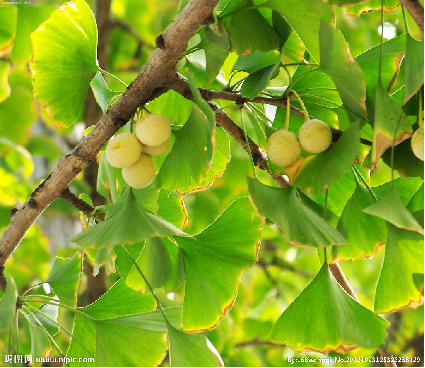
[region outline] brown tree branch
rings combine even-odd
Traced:
[[[283,175],[276,175],[272,173],[269,167],[266,154],[252,139],[248,137],[246,139],[244,131],[222,110],[220,110],[220,106],[213,101],[208,101],[209,104],[213,111],[216,111],[215,117],[216,121],[216,125],[221,127],[239,143],[245,151],[251,155],[254,165],[267,172],[280,187],[288,187],[290,184]],[[184,76],[177,74],[174,80],[170,83],[169,88],[174,90],[187,99],[194,100],[194,98],[190,89],[188,81]]]
[[[419,0],[400,0],[401,5],[408,11],[422,32],[424,32],[424,8],[420,2]]]
[[[67,188],[61,193],[60,197],[68,202],[72,205],[77,209],[82,212],[87,216],[89,217],[92,211],[96,210],[95,209],[87,203],[81,199],[79,198],[68,189],[70,188]]]
[[[11,221],[0,240],[0,270],[33,223],[54,199],[60,196],[70,183],[88,164],[118,129],[125,125],[138,108],[150,98],[158,88],[163,88],[175,78],[175,67],[178,59],[186,50],[188,41],[192,37],[203,22],[210,18],[216,4],[219,0],[191,0],[188,4],[158,39],[162,40],[153,51],[151,56],[136,79],[131,83],[120,98],[102,117],[91,131],[75,148],[71,153],[61,159],[55,169],[34,191],[31,196],[16,213],[12,216]],[[0,280],[0,285],[5,281]]]

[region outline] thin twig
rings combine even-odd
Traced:
[[[77,209],[82,212],[87,216],[89,217],[90,215],[95,209],[90,205],[83,200],[79,198],[68,189],[70,188],[66,188],[61,194],[60,197],[68,202],[72,205]]]

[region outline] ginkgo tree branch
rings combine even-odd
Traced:
[[[95,157],[100,150],[117,131],[128,122],[139,106],[147,102],[156,91],[164,87],[174,79],[176,71],[175,66],[180,56],[185,52],[189,40],[202,24],[207,24],[211,22],[213,11],[219,0],[191,0],[164,32],[156,40],[156,47],[140,73],[128,87],[116,103],[104,114],[96,125],[86,137],[76,146],[72,152],[61,159],[54,170],[36,189],[20,209],[13,214],[10,224],[4,232],[0,240],[0,284],[4,290],[5,280],[2,271],[5,263],[22,239],[30,227],[53,200],[59,197],[74,179]]]

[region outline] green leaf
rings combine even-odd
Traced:
[[[361,1],[362,3],[358,5],[351,6],[346,9],[347,15],[351,18],[359,17],[362,14],[367,13],[371,11],[376,11],[381,10],[382,6],[382,0],[370,0],[366,1]],[[384,11],[391,12],[395,10],[400,4],[398,0],[384,0]],[[343,1],[349,5],[354,4],[360,2],[357,0],[332,0],[335,1]]]
[[[328,149],[309,160],[303,165],[293,181],[293,185],[300,188],[302,191],[307,192],[319,193],[325,190],[334,182],[341,178],[345,173],[349,171],[353,162],[357,156],[358,150],[360,143],[360,133],[359,122],[354,122],[348,127],[336,143],[331,145]]]
[[[249,75],[245,80],[241,88],[240,92],[242,96],[252,99],[255,97],[263,90],[267,87],[274,73],[277,69],[277,65],[272,65],[257,71]]]
[[[31,339],[31,355],[34,357],[43,357],[50,348],[51,350],[51,342],[47,336],[45,332],[40,326],[36,324],[28,323]]]
[[[424,82],[424,41],[420,41],[416,40],[408,34],[406,36],[406,54],[404,59],[405,67],[404,71],[405,73],[405,86],[404,93],[403,104],[404,106],[418,90],[423,86]]]
[[[299,36],[310,53],[318,62],[320,60],[319,37],[320,25],[321,19],[324,19],[331,23],[333,19],[332,8],[327,4],[320,0],[306,0],[301,2],[296,0],[287,0],[283,1],[279,0],[270,0],[261,5],[264,6],[269,7],[281,13]]]
[[[185,331],[197,331],[209,329],[216,325],[220,319],[224,317],[233,305],[237,293],[239,279],[244,270],[256,263],[261,231],[261,222],[247,198],[240,198],[231,204],[216,221],[199,234],[191,238],[178,237],[176,240],[184,255],[186,278],[182,323]]]
[[[321,61],[320,65],[322,70],[331,77],[339,92],[345,108],[352,114],[354,114],[354,119],[362,118],[366,119],[366,107],[365,103],[366,97],[366,87],[364,75],[362,70],[352,57],[348,46],[341,32],[330,25],[326,20],[322,19],[320,26],[320,47]]]
[[[108,108],[116,98],[122,94],[122,92],[116,92],[111,90],[106,83],[101,73],[98,71],[93,79],[90,83],[93,93],[98,104],[101,108],[104,114]]]
[[[52,268],[45,282],[50,284],[50,285],[62,303],[71,307],[75,306],[77,301],[77,293],[81,272],[81,259],[79,253],[77,253],[71,258],[67,258],[55,257]]]
[[[323,247],[331,245],[338,245],[347,244],[347,240],[334,228],[315,212],[306,206],[299,197],[296,189],[292,187],[286,188],[275,188],[264,185],[255,179],[247,178],[248,184],[249,192],[260,214],[270,219],[281,227],[285,239],[291,244],[300,246]]]
[[[5,99],[9,97],[10,93],[10,87],[8,83],[8,79],[10,68],[10,62],[9,62],[5,60],[0,60],[0,102],[4,101]]]
[[[158,310],[152,311],[156,304],[152,295],[145,295],[126,286],[125,282],[121,279],[113,286],[105,294],[92,304],[86,307],[78,308],[79,312],[76,317],[71,344],[66,356],[77,357],[93,356],[95,360],[94,365],[99,366],[156,366],[165,358],[166,349],[165,334],[167,327],[163,316]],[[168,320],[174,325],[180,324],[181,308],[166,308],[165,312]],[[84,348],[77,341],[83,342]]]
[[[270,336],[271,340],[289,345],[295,350],[299,352],[306,350],[314,350],[325,354],[331,351],[335,351],[343,354],[359,346],[371,349],[379,347],[384,341],[386,334],[385,330],[390,325],[387,321],[363,306],[349,296],[332,277],[327,264],[325,262],[320,271],[314,279],[280,316],[273,329]]]
[[[96,188],[98,192],[106,198],[113,202],[117,200],[126,184],[123,178],[121,173],[121,169],[115,168],[110,165],[107,160],[105,151],[101,151],[101,158],[98,171]]]
[[[151,294],[143,294],[128,287],[122,278],[120,279],[103,295],[95,302],[85,307],[79,308],[78,309],[92,318],[99,320],[105,320],[128,316],[135,315],[151,311],[155,308],[155,300]]]
[[[31,66],[35,98],[44,104],[50,116],[55,122],[64,127],[68,127],[75,122],[82,109],[90,82],[98,70],[97,61],[97,29],[94,17],[89,7],[84,0],[75,0],[63,5],[50,16],[32,35],[32,40],[34,51]]]
[[[405,33],[383,43],[383,47],[381,71],[381,75],[379,76],[380,53],[380,44],[359,55],[355,59],[362,69],[366,80],[366,102],[368,119],[373,122],[375,110],[376,89],[379,81],[379,77],[381,78],[382,85],[385,89],[388,88],[394,76],[398,71],[404,56],[406,44]]]
[[[179,195],[174,192],[170,192],[164,189],[161,189],[158,199],[158,204],[159,208],[157,214],[157,215],[170,222],[182,230],[186,225],[188,220],[188,215],[185,206],[184,202],[183,197]]]
[[[417,307],[423,303],[423,296],[420,290],[415,285],[414,278],[414,274],[422,274],[423,281],[424,263],[424,250],[423,237],[417,233],[395,227],[391,223],[387,223],[388,235],[384,261],[376,290],[374,305],[374,309],[376,313],[388,313],[406,307]]]
[[[238,70],[239,71],[244,71],[251,74],[272,65],[276,64],[280,59],[280,53],[276,50],[272,50],[265,52],[256,50],[251,53],[241,56],[239,56],[232,68],[232,71]]]
[[[73,334],[72,339],[67,352],[67,357],[72,357],[77,358],[86,358],[79,362],[73,362],[67,363],[71,366],[82,367],[95,367],[95,361],[91,362],[88,362],[87,358],[91,358],[95,359],[96,347],[96,332],[94,326],[94,324],[91,320],[80,314],[76,314],[74,325],[72,333]]]
[[[25,313],[25,316],[30,323],[35,326],[40,327],[41,324],[46,331],[51,335],[49,336],[55,336],[60,330],[60,328],[57,320],[58,318],[59,304],[45,304],[38,309],[40,310],[35,310],[30,314]],[[43,331],[44,335],[46,333]]]
[[[212,367],[225,366],[220,356],[206,336],[201,335],[189,334],[179,330],[169,325],[168,328],[170,362],[170,367]]]
[[[0,104],[0,136],[21,144],[28,138],[31,124],[37,119],[36,109],[36,105],[32,95],[32,91],[30,87],[31,80],[30,75],[27,71],[16,69],[11,71],[8,81],[11,89],[9,97]],[[29,86],[25,85],[28,81]]]
[[[149,112],[163,115],[170,119],[170,120],[178,123],[178,125],[183,125],[184,122],[188,120],[192,112],[193,107],[196,105],[191,101],[185,98],[177,92],[173,90],[170,90],[153,100],[149,102],[148,107]]]
[[[208,134],[209,132],[208,139],[207,150],[212,156],[213,152],[212,146],[209,142],[213,134],[215,125],[215,117],[213,112],[210,106],[206,100],[202,96],[197,86],[194,78],[191,72],[188,70],[186,70],[188,78],[189,86],[195,101],[199,108],[206,117],[208,122]]]
[[[417,232],[420,234],[424,235],[424,231],[412,215],[403,204],[394,185],[392,185],[386,196],[374,204],[364,209],[363,212],[379,217],[391,223],[397,227],[400,228]]]
[[[220,15],[223,20],[230,39],[231,50],[239,55],[247,54],[257,50],[265,52],[277,48],[282,41],[279,35],[263,16],[258,9],[253,9],[253,4],[252,0],[238,0],[230,2]]]
[[[48,18],[56,8],[56,6],[46,5],[39,6],[29,5],[25,3],[17,4],[18,15],[17,16],[16,39],[14,43],[11,58],[14,63],[25,63],[30,61],[33,51],[31,43],[31,33],[36,30],[37,27]]]
[[[212,138],[212,134],[214,126],[208,123],[204,115],[198,109],[193,108],[192,113],[184,126],[179,130],[174,132],[175,138],[175,142],[170,152],[166,158],[159,172],[158,177],[162,187],[171,191],[177,189],[183,191],[188,187],[199,183],[206,178],[213,157]]]
[[[198,46],[204,49],[206,58],[206,83],[208,84],[214,80],[219,73],[230,51],[230,44],[228,35],[226,31],[222,20],[218,18],[217,24],[206,27],[200,33],[201,41]]]
[[[374,131],[372,150],[372,167],[375,168],[379,160],[385,151],[394,144],[397,145],[412,136],[412,127],[410,122],[405,115],[402,109],[394,100],[382,86],[382,84],[378,82],[376,89],[375,112],[373,133]]]
[[[196,192],[202,190],[208,189],[214,182],[222,176],[226,169],[227,165],[230,161],[231,157],[230,146],[230,141],[228,136],[225,130],[220,127],[215,127],[214,131],[215,133],[214,137],[215,145],[214,154],[212,164],[205,179],[202,180],[200,184],[194,184],[186,189],[190,192]]]
[[[10,4],[5,4],[7,5],[0,8],[0,56],[8,54],[12,49],[15,40],[17,21],[17,11],[18,9]]]
[[[12,277],[8,277],[6,289],[0,301],[0,330],[5,328],[9,326],[12,322],[14,318],[16,309],[16,305],[18,296],[17,287],[15,282]]]
[[[171,265],[167,251],[161,239],[162,238],[154,237],[156,238],[151,238],[145,242],[145,245],[136,262],[142,272],[147,279],[152,288],[158,288],[163,286],[168,281],[171,276]],[[134,289],[142,289],[146,290],[147,286],[137,268],[133,265],[126,279],[127,285]]]
[[[107,219],[75,236],[69,240],[81,246],[109,247],[119,244],[123,244],[136,243],[151,237],[158,236],[185,235],[185,233],[170,223],[150,212],[138,204],[132,189],[128,186],[126,186],[117,202],[107,207]]]
[[[357,183],[356,190],[348,201],[340,218],[337,227],[338,231],[348,240],[349,244],[343,247],[335,246],[332,249],[332,258],[335,260],[346,260],[350,259],[357,260],[361,258],[368,258],[375,254],[385,243],[386,239],[386,230],[385,221],[381,219],[362,212],[364,208],[376,203],[370,192],[364,187]]]

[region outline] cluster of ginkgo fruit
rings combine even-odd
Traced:
[[[156,114],[150,114],[139,120],[136,124],[134,133],[127,132],[119,134],[111,139],[108,144],[106,150],[106,158],[110,165],[117,168],[121,168],[123,177],[127,184],[134,188],[139,189],[143,188],[151,184],[155,177],[156,173],[156,166],[154,161],[151,156],[158,156],[166,152],[170,144],[171,128],[171,124],[168,118],[162,115]]]
[[[285,130],[279,130],[271,135],[268,140],[266,149],[269,160],[278,166],[285,167],[289,166],[297,161],[301,154],[301,147],[307,151],[316,154],[325,151],[330,145],[332,141],[332,133],[330,127],[323,121],[316,119],[309,119],[301,127],[298,133],[298,137],[292,132]]]

